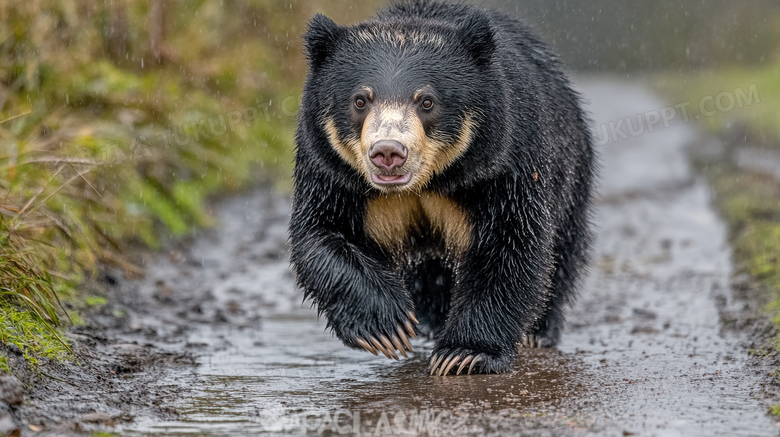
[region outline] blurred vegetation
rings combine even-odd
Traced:
[[[617,72],[626,73],[660,71],[672,68],[685,72],[734,65],[757,65],[774,62],[780,54],[780,3],[776,0],[660,0],[652,2],[628,2],[617,0],[480,0],[479,3],[499,6],[505,11],[517,14],[533,25],[556,50],[569,67],[576,70],[612,73]]]
[[[315,10],[329,13],[341,23],[365,17],[374,7],[374,3],[256,0],[227,0],[219,2],[172,0],[109,0],[85,2],[74,0],[35,0],[0,3],[0,289],[0,342],[19,345],[28,357],[63,358],[68,347],[54,328],[68,318],[63,306],[82,307],[85,299],[78,294],[78,284],[95,275],[102,264],[120,267],[132,276],[143,273],[133,262],[133,249],[161,246],[161,236],[187,234],[194,226],[209,226],[214,220],[207,201],[259,182],[278,181],[283,187],[289,185],[295,112],[305,69],[299,37]],[[93,298],[86,305],[101,304]]]
[[[730,66],[687,74],[669,73],[659,76],[655,80],[655,87],[676,102],[691,102],[691,106],[687,107],[690,117],[701,116],[697,122],[705,129],[714,134],[722,133],[726,129],[739,129],[753,141],[769,147],[776,147],[780,150],[780,58],[776,62],[758,66]],[[699,103],[706,96],[716,96],[723,91],[734,95],[736,89],[741,89],[746,95],[751,85],[755,85],[760,102],[754,101],[751,105],[725,112],[718,111],[714,116],[707,117],[701,114]],[[714,106],[711,101],[707,106],[711,111]]]
[[[698,157],[694,161],[707,177],[715,191],[715,203],[729,226],[734,249],[734,259],[739,273],[747,274],[750,279],[750,297],[760,302],[780,333],[780,182],[773,175],[761,174],[737,166],[732,160],[736,150],[745,146],[780,151],[780,60],[774,63],[756,67],[732,66],[695,73],[681,74],[677,72],[660,75],[653,79],[655,87],[675,102],[692,102],[688,108],[691,119],[699,114],[697,124],[718,137],[725,143],[726,151],[720,159]],[[698,104],[705,96],[715,96],[724,91],[733,94],[738,87],[747,93],[750,85],[754,85],[761,102],[754,100],[751,105],[706,117],[702,115]],[[780,334],[774,340],[774,354],[780,353]]]

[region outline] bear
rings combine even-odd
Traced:
[[[349,26],[339,25],[320,13],[311,19],[302,40],[308,67],[298,116],[289,235],[291,268],[298,287],[326,319],[328,328],[348,347],[395,359],[413,352],[409,338],[424,336],[434,342],[426,373],[436,376],[509,372],[522,347],[554,347],[560,339],[566,310],[575,299],[587,269],[592,235],[592,200],[598,162],[580,97],[563,71],[562,63],[522,21],[493,10],[466,4],[421,0],[395,3],[365,21]]]

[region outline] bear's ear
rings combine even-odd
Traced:
[[[484,14],[475,14],[467,19],[461,27],[461,33],[466,50],[473,58],[480,67],[489,64],[496,49],[495,32],[490,21],[489,17]]]
[[[317,13],[309,23],[308,29],[304,36],[304,45],[306,56],[309,60],[312,68],[316,68],[322,65],[329,55],[333,52],[338,41],[343,31],[343,27],[338,25],[323,14]]]

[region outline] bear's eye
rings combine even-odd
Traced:
[[[427,109],[431,109],[433,106],[433,101],[430,99],[424,99],[422,103],[422,107],[427,110]]]
[[[364,99],[362,98],[357,98],[354,103],[357,108],[359,109],[363,109],[366,105],[366,103]]]

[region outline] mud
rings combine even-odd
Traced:
[[[193,236],[192,241],[167,254],[146,259],[147,275],[142,281],[106,281],[116,297],[90,325],[71,333],[83,366],[53,366],[16,415],[26,424],[34,424],[41,433],[77,433],[81,430],[104,430],[126,435],[347,435],[438,435],[777,436],[779,427],[766,411],[765,372],[748,354],[746,333],[723,328],[722,314],[739,314],[730,283],[732,272],[726,229],[710,205],[711,190],[689,167],[686,146],[700,137],[694,125],[680,124],[602,146],[603,170],[597,217],[599,232],[592,272],[568,320],[568,329],[559,348],[548,350],[522,350],[511,375],[429,377],[425,371],[432,344],[421,339],[413,343],[416,353],[409,359],[398,362],[347,349],[329,334],[295,288],[287,263],[286,228],[290,199],[266,189],[219,203],[220,228]],[[579,82],[597,125],[663,107],[665,103],[634,84],[602,80]]]

